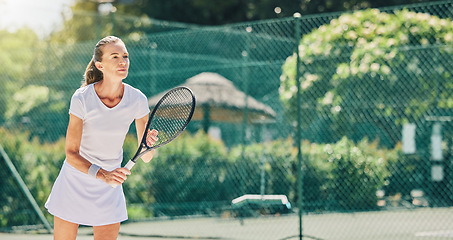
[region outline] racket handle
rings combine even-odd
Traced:
[[[132,168],[135,164],[136,163],[131,160],[127,161],[129,162],[123,167],[126,168],[129,170],[133,169]],[[113,188],[115,188],[119,185],[109,185]]]
[[[126,168],[129,170],[133,169],[132,168],[135,164],[136,163],[131,160],[129,160],[129,162],[123,167]]]

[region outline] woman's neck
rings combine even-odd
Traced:
[[[124,93],[124,84],[121,82],[111,82],[103,80],[101,80],[101,81],[95,84],[94,87],[97,94],[101,99],[107,99],[111,101],[113,101],[116,99],[121,99]]]

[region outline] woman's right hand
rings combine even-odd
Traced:
[[[131,173],[128,169],[124,168],[118,168],[111,171],[103,170],[105,169],[100,169],[95,177],[103,181],[112,186],[116,186],[120,185],[127,179],[127,175],[130,175]]]

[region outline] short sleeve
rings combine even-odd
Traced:
[[[78,91],[72,96],[70,104],[69,113],[83,120],[85,117],[86,113],[85,106],[84,106],[81,94],[80,95]]]
[[[140,92],[140,96],[138,99],[138,104],[137,111],[135,115],[135,119],[139,119],[144,117],[149,114],[150,111],[147,98],[146,97],[143,93]]]

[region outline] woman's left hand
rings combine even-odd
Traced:
[[[158,132],[156,129],[149,130],[149,128],[146,137],[146,144],[149,146],[153,146],[158,140],[158,136],[157,138]],[[151,151],[143,155],[141,158],[145,163],[147,163],[153,158],[155,150],[151,150]]]
[[[148,131],[146,137],[146,143],[148,146],[152,146],[157,142],[159,138],[157,137],[158,133],[158,131],[154,129],[150,130],[148,128]]]

